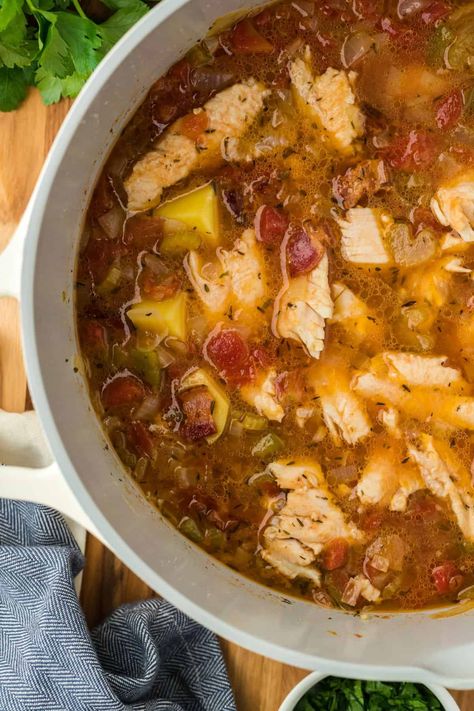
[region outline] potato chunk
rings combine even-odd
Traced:
[[[162,301],[144,300],[134,305],[127,311],[127,315],[137,329],[144,331],[150,331],[164,337],[166,335],[174,337],[181,341],[185,341],[187,332],[186,325],[186,296],[184,292],[180,292],[176,296]]]
[[[200,187],[164,203],[154,210],[154,214],[165,219],[179,222],[192,230],[199,232],[210,246],[217,246],[220,237],[218,200],[213,183],[208,183]]]

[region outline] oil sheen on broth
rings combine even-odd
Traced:
[[[369,0],[300,1],[270,6],[195,47],[156,83],[113,149],[91,198],[77,270],[77,323],[92,401],[120,459],[147,496],[181,532],[228,565],[270,586],[314,600],[325,607],[410,609],[470,598],[474,580],[474,490],[472,482],[474,447],[474,251],[474,4]]]

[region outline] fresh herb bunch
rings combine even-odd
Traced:
[[[0,111],[10,111],[18,107],[25,97],[29,85],[37,85],[45,104],[55,103],[62,97],[75,97],[91,73],[105,55],[124,33],[149,10],[149,6],[141,0],[104,0],[91,6],[97,21],[88,16],[77,0],[0,0]]]
[[[388,683],[376,681],[364,681],[327,677],[310,689],[295,707],[295,711],[385,711],[389,710],[402,711],[442,711],[443,709],[438,699],[425,686],[411,683]]]

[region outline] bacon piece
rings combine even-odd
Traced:
[[[377,160],[364,160],[357,165],[348,169],[345,173],[334,178],[333,183],[333,194],[340,205],[346,209],[354,207],[360,202],[362,198],[369,198],[380,190],[383,186],[387,184],[389,177],[383,160]]]
[[[180,394],[181,405],[185,420],[181,429],[185,438],[191,441],[196,441],[214,434],[217,430],[212,414],[214,403],[209,391],[206,387],[195,387]]]

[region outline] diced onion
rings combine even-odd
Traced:
[[[335,468],[328,471],[328,476],[331,478],[332,482],[338,484],[347,482],[352,481],[357,478],[357,465],[349,465]]]
[[[457,597],[461,600],[474,600],[474,585],[472,585],[465,588],[458,593]]]
[[[109,239],[118,239],[121,235],[125,217],[125,215],[120,205],[115,205],[109,211],[99,217],[98,221],[101,227]]]
[[[349,68],[355,64],[370,51],[374,44],[374,38],[368,33],[364,31],[360,31],[346,37],[341,50],[341,60],[345,68]]]
[[[244,431],[243,425],[237,420],[233,419],[231,422],[229,429],[229,434],[234,437],[241,437]]]
[[[197,475],[195,470],[189,467],[177,466],[174,472],[175,479],[177,484],[180,488],[185,489],[195,485],[197,480]]]
[[[159,410],[160,404],[160,394],[153,394],[146,397],[141,404],[134,414],[135,419],[152,419],[156,415]]]
[[[160,364],[162,368],[166,368],[176,360],[174,355],[171,354],[167,349],[162,346],[157,346],[156,350]]]
[[[399,0],[397,10],[398,15],[400,18],[404,18],[412,16],[418,13],[430,4],[431,0]]]
[[[143,258],[143,264],[155,275],[159,277],[164,277],[169,275],[170,271],[168,267],[164,263],[162,259],[156,255],[150,253],[146,253]]]

